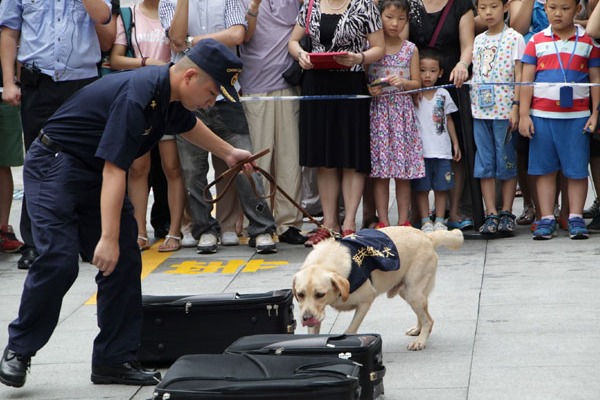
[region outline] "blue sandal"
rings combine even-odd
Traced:
[[[458,229],[462,230],[471,227],[473,227],[473,222],[470,218],[466,218],[458,221],[452,221],[448,220],[446,221],[446,225],[450,230],[454,229]]]
[[[516,227],[516,216],[508,211],[501,211],[499,214],[498,232],[503,234],[509,236],[513,235]]]
[[[494,214],[490,214],[485,217],[484,224],[479,228],[479,232],[483,235],[492,235],[497,233],[498,232],[498,228],[499,222],[500,220],[498,216]]]

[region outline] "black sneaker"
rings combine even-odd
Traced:
[[[596,233],[600,233],[600,214],[599,214],[595,216],[594,216],[592,220],[587,226],[587,230],[590,232]]]
[[[294,227],[289,227],[285,232],[278,237],[279,242],[283,242],[295,245],[300,245],[305,243],[308,238],[300,233],[300,230]]]
[[[600,200],[597,196],[594,201],[592,205],[589,209],[585,209],[583,212],[583,217],[586,218],[593,218],[600,214]]]
[[[121,384],[126,385],[149,386],[155,385],[159,383],[161,379],[161,375],[160,372],[143,369],[137,362],[125,362],[121,364],[100,366],[101,365],[93,365],[92,368],[91,381],[95,384]]]

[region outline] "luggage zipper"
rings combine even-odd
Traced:
[[[192,303],[190,302],[186,302],[185,307],[185,314],[189,314],[190,310],[192,306]]]

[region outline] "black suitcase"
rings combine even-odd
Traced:
[[[198,354],[180,357],[170,368],[163,379],[154,390],[153,400],[190,400],[194,399],[211,400],[236,399],[253,400],[266,400],[270,399],[285,400],[359,400],[360,388],[358,379],[359,367],[355,362],[331,357],[312,357],[256,355],[246,354]]]
[[[224,351],[229,354],[243,353],[250,354],[269,354],[274,355],[323,356],[328,355],[352,360],[361,365],[360,377],[361,395],[361,400],[371,400],[379,398],[384,392],[383,378],[386,371],[383,361],[382,350],[382,340],[379,334],[364,334],[342,335],[323,334],[317,335],[304,334],[298,335],[268,335],[261,335],[247,336],[239,339]]]
[[[294,333],[296,324],[293,313],[293,298],[291,290],[284,289],[265,293],[245,294],[232,293],[184,296],[143,296],[143,330],[138,355],[139,360],[146,365],[169,365],[182,355],[204,353],[222,353],[226,347],[239,338],[246,335],[273,333],[284,334]]]

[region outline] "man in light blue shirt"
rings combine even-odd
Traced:
[[[25,147],[26,151],[39,133],[45,122],[70,95],[97,78],[98,74],[97,64],[100,59],[100,44],[95,28],[95,24],[108,24],[111,19],[111,0],[82,0],[41,1],[4,0],[0,4],[0,55],[2,66],[4,88],[2,95],[2,101],[14,106],[20,105]],[[31,222],[27,213],[26,199],[23,198],[20,227],[20,231],[25,243],[21,250],[22,257],[18,262],[18,269],[28,269],[37,256],[31,231]],[[20,82],[14,81],[16,60],[21,63]]]

